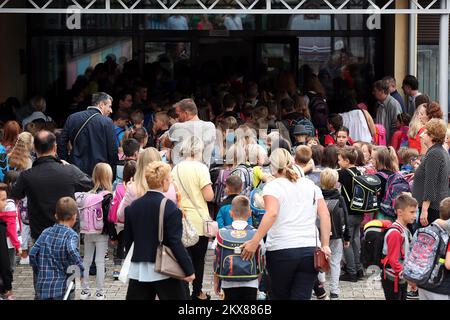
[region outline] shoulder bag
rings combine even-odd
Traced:
[[[184,187],[183,182],[182,184],[181,178],[179,174],[179,167],[177,167],[177,174],[181,187],[188,198],[195,207],[198,214],[203,222],[203,232],[206,237],[214,237],[217,235],[218,231],[218,223],[210,218],[204,219],[202,215],[201,216],[200,211],[195,202],[193,201],[192,200]]]
[[[76,140],[81,132],[84,128],[95,116],[100,115],[98,114],[100,113],[96,112],[88,118],[82,125],[77,132],[77,134],[76,134],[72,144],[74,148]]]
[[[315,234],[316,248],[314,254],[314,267],[316,271],[325,273],[330,271],[330,267],[328,259],[327,259],[325,254],[318,245],[317,239],[318,237],[317,228],[315,225]],[[316,204],[315,193],[314,191],[313,207],[316,208]],[[317,210],[314,211],[317,212]]]
[[[186,276],[184,272],[180,266],[176,258],[171,249],[163,244],[164,224],[164,213],[167,201],[167,198],[163,198],[163,199],[160,205],[159,219],[159,223],[158,238],[159,244],[157,249],[155,265],[154,271],[166,275],[172,278],[180,279],[184,279]]]
[[[199,241],[199,237],[197,231],[187,218],[184,212],[182,211],[181,206],[181,193],[178,189],[175,183],[174,182],[174,186],[176,191],[178,206],[179,207],[181,212],[182,212],[182,224],[183,230],[182,235],[182,239],[181,239],[183,244],[186,248],[194,245]]]

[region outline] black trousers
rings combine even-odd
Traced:
[[[245,287],[241,287],[239,288],[233,288],[223,289],[224,295],[224,300],[242,300],[246,301],[251,300],[256,300],[257,296],[257,289],[255,288]]]
[[[127,293],[126,300],[155,300],[157,294],[160,300],[189,300],[189,296],[186,295],[185,286],[182,280],[172,278],[154,282],[140,282],[136,280],[130,279]]]
[[[12,286],[13,276],[10,266],[9,254],[8,249],[6,238],[6,225],[4,222],[0,222],[0,275],[2,282],[0,286],[0,293],[4,293],[8,291],[12,290]]]
[[[386,301],[387,300],[406,300],[407,296],[407,283],[402,284],[398,284],[398,292],[394,292],[394,282],[391,280],[382,278],[382,280],[381,280],[384,293]]]
[[[195,279],[193,282],[193,287],[192,296],[195,297],[199,295],[202,291],[202,287],[204,271],[205,260],[206,252],[207,252],[209,237],[200,236],[197,244],[188,248],[187,249],[189,253],[192,260],[195,272]]]

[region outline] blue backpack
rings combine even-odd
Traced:
[[[8,156],[6,152],[6,150],[3,152],[0,151],[0,182],[3,182],[5,174],[9,171]]]
[[[217,238],[217,242],[218,244],[215,251],[216,257],[214,263],[214,272],[218,275],[219,279],[229,281],[249,281],[257,279],[264,269],[263,255],[259,247],[254,256],[251,260],[244,261],[241,257],[241,251],[240,246],[247,241],[251,240],[256,233],[256,229],[248,225],[245,230],[236,230],[229,226],[218,231]]]
[[[381,202],[380,207],[381,211],[386,215],[395,218],[397,217],[396,213],[394,208],[397,197],[402,193],[410,193],[411,191],[410,185],[408,181],[404,177],[401,173],[395,173],[389,176],[382,172],[377,173],[386,179],[387,179],[385,190],[385,193]]]

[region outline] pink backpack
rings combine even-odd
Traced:
[[[95,193],[84,192],[76,193],[75,194],[76,201],[78,205],[80,220],[80,233],[89,234],[101,234],[103,230],[104,224],[104,220],[103,208],[102,204],[105,196],[110,193],[107,191],[103,191],[97,194]]]
[[[117,185],[114,196],[113,200],[112,200],[110,208],[108,217],[108,221],[115,224],[118,223],[124,223],[123,218],[122,220],[118,220],[118,216],[117,214],[119,206],[125,194],[125,188],[123,183],[121,183]]]
[[[387,144],[386,134],[386,130],[384,126],[380,124],[375,124],[376,130],[375,144],[378,145],[382,146],[386,146]]]

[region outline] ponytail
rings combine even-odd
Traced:
[[[278,148],[271,153],[270,160],[271,167],[275,170],[280,174],[284,175],[288,180],[292,182],[296,182],[299,178],[298,174],[293,170],[293,166],[294,162],[292,157],[290,153],[286,149]]]

